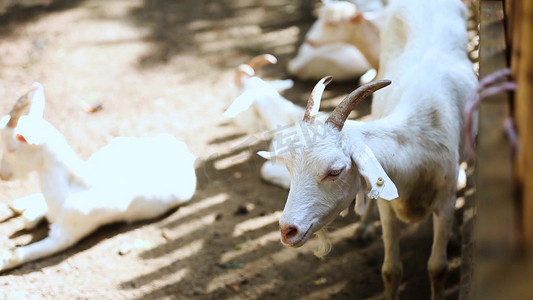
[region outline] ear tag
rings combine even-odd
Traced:
[[[373,200],[377,200],[379,197],[379,196],[384,188],[385,183],[382,177],[378,177],[377,181],[372,186],[372,188],[370,192],[368,193],[368,197]]]

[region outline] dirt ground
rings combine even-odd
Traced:
[[[44,85],[47,98],[45,117],[62,132],[81,157],[86,158],[115,136],[147,136],[168,132],[185,141],[198,158],[198,190],[190,203],[157,219],[131,224],[115,224],[104,227],[64,252],[0,274],[0,299],[379,299],[383,297],[380,271],[384,247],[379,237],[365,244],[353,240],[353,233],[358,217],[352,212],[344,218],[339,217],[329,228],[334,250],[322,261],[313,255],[318,243],[314,239],[299,249],[284,248],[280,243],[277,223],[288,192],[266,184],[259,179],[259,168],[264,160],[254,153],[268,145],[261,134],[251,137],[221,115],[231,101],[231,83],[234,68],[256,54],[269,53],[278,56],[279,64],[265,68],[265,77],[287,78],[284,66],[297,47],[312,21],[310,1],[164,0],[61,0],[46,8],[13,10],[0,18],[0,114],[6,114],[16,99],[37,80]],[[425,222],[419,226],[405,227],[401,245],[404,265],[401,299],[428,299],[430,294],[426,266],[431,246],[431,222]],[[19,231],[23,223],[16,216],[0,224],[2,244],[25,244],[42,237],[48,228],[46,224],[31,232]],[[447,298],[458,298],[461,239],[459,228],[462,211],[457,209],[458,224],[449,246],[450,271],[447,286]],[[0,202],[7,204],[16,198],[39,191],[35,175],[24,181],[0,182]],[[338,99],[355,87],[355,83],[334,83],[325,92],[325,109],[331,109]],[[295,87],[284,95],[299,104],[305,103],[314,83],[296,81]],[[93,114],[86,113],[80,107],[81,102],[102,103],[103,110]],[[370,110],[368,104],[358,109],[356,116],[366,116]]]

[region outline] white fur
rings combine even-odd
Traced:
[[[304,41],[298,50],[297,54],[288,64],[287,69],[289,73],[300,79],[310,79],[317,80],[325,76],[330,75],[337,80],[347,80],[361,77],[375,66],[371,66],[365,56],[366,50],[361,51],[358,47],[369,47],[364,43],[354,43],[344,35],[352,32],[351,26],[347,23],[365,12],[369,18],[375,19],[374,15],[379,15],[385,6],[381,0],[363,0],[350,2],[323,0],[323,5],[320,9],[318,18],[307,33]],[[376,30],[368,30],[366,24],[356,24],[360,33],[356,36],[376,35]],[[328,37],[324,36],[332,33],[336,33]],[[370,39],[376,41],[377,36]],[[374,53],[376,59],[379,53]]]
[[[23,179],[29,172],[36,171],[39,175],[42,193],[15,203],[16,210],[23,213],[28,228],[36,225],[38,221],[44,217],[51,223],[49,236],[41,241],[0,253],[0,270],[5,270],[61,251],[71,246],[104,224],[122,221],[130,222],[157,217],[170,209],[190,200],[196,190],[195,158],[184,143],[169,135],[162,135],[155,137],[131,138],[121,137],[113,139],[110,143],[94,154],[86,161],[81,160],[67,142],[64,136],[49,123],[42,118],[42,113],[32,113],[30,109],[30,114],[21,118],[15,128],[5,127],[9,116],[4,117],[0,131],[4,149],[0,169],[0,177],[5,180]],[[44,108],[44,94],[39,84],[39,89],[35,92],[33,108],[40,105]],[[17,135],[25,137],[26,142],[17,141]]]
[[[247,131],[248,134],[255,134],[259,132],[265,132],[273,137],[273,144],[280,144],[281,140],[276,140],[277,133],[291,131],[291,126],[300,120],[304,113],[304,108],[298,106],[282,96],[280,92],[292,87],[293,83],[292,80],[282,80],[266,81],[261,78],[251,69],[248,76],[243,76],[238,85],[234,87],[236,96],[231,104],[226,110],[223,115],[227,118],[232,118],[238,126]],[[261,167],[261,177],[265,181],[285,189],[289,189],[290,183],[289,174],[283,164],[267,162]]]
[[[317,47],[312,47],[305,41],[300,47],[296,56],[288,62],[287,69],[288,73],[302,80],[317,80],[323,77],[327,74],[331,74],[335,79],[342,80],[348,80],[360,77],[371,68],[366,59],[363,55],[355,46],[343,43],[330,44]]]
[[[276,131],[281,125],[293,124],[299,120],[303,115],[304,110],[279,94],[282,91],[292,87],[293,83],[292,80],[284,80],[266,81],[257,76],[243,77],[242,82],[242,86],[237,88],[236,96],[231,104],[224,113],[224,117],[229,118],[233,118],[236,123],[250,134],[253,134],[262,131]]]
[[[292,80],[282,80],[266,81],[255,74],[252,76],[244,76],[240,85],[235,87],[237,96],[223,114],[227,118],[231,118],[236,122],[238,126],[247,131],[248,134],[255,134],[259,132],[264,132],[268,137],[272,137],[272,140],[269,151],[275,152],[287,144],[291,137],[298,130],[296,125],[302,119],[305,109],[295,104],[278,93],[293,86]],[[290,178],[285,166],[282,163],[275,161],[270,162],[266,161],[261,168],[261,178],[267,182],[285,189],[289,189],[290,183]],[[323,121],[328,116],[325,114],[321,114],[317,117]],[[348,121],[348,123],[355,124],[361,124],[360,122],[354,121]]]
[[[446,246],[452,225],[457,179],[463,146],[462,137],[462,114],[465,98],[474,88],[477,80],[467,56],[466,8],[460,0],[403,0],[391,2],[381,34],[382,49],[378,77],[392,80],[391,86],[375,93],[372,109],[373,121],[356,127],[346,122],[342,131],[318,121],[314,124],[302,123],[300,132],[287,151],[272,159],[284,162],[290,172],[291,186],[286,205],[279,221],[283,244],[294,247],[300,247],[316,232],[333,220],[341,211],[347,207],[361,189],[378,199],[378,206],[382,223],[385,255],[382,271],[387,299],[397,299],[402,272],[399,244],[401,222],[414,223],[421,222],[433,214],[434,230],[435,235],[428,268],[432,284],[432,299],[441,299],[444,294],[444,274],[447,268]],[[385,181],[383,185],[378,184],[379,176]]]
[[[276,153],[283,150],[298,130],[298,122],[303,116],[305,109],[294,104],[278,93],[283,90],[292,87],[292,81],[286,80],[265,81],[256,75],[253,70],[249,70],[250,77],[244,76],[235,87],[237,94],[236,98],[224,113],[224,117],[233,118],[239,126],[251,134],[266,130],[272,140],[268,152],[263,151],[259,154]],[[259,173],[264,181],[284,189],[290,189],[290,175],[284,164],[277,160],[264,162]],[[355,234],[355,238],[366,239],[374,236],[374,227],[371,223],[372,210],[361,209],[356,212],[362,215],[361,221]],[[324,121],[327,116],[326,114],[318,114],[317,119]],[[350,120],[346,122],[355,125],[363,123]],[[365,197],[360,197],[358,204],[359,209]],[[373,202],[368,205],[373,208]]]
[[[384,4],[381,0],[366,0],[355,3],[344,1],[326,0],[320,10],[318,18],[307,33],[304,41],[297,55],[288,65],[288,71],[296,77],[304,79],[319,79],[327,75],[331,75],[337,80],[345,80],[360,77],[371,69],[378,69],[380,48],[379,32]]]

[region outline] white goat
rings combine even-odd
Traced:
[[[318,49],[330,45],[336,45],[339,43],[352,45],[356,47],[364,57],[370,67],[377,70],[379,65],[380,45],[380,29],[382,21],[383,9],[368,11],[361,10],[356,4],[350,2],[333,0],[324,1],[324,6],[319,18],[313,25],[306,36],[305,42],[310,46]],[[341,64],[351,64],[351,62],[340,61]],[[327,68],[322,72],[328,72]]]
[[[382,270],[386,299],[397,299],[402,272],[399,244],[401,222],[418,223],[433,215],[434,236],[432,250],[428,263],[432,299],[442,298],[444,294],[447,259],[446,247],[452,226],[458,172],[463,150],[462,133],[463,121],[462,114],[465,98],[475,88],[476,78],[467,56],[466,7],[460,0],[405,0],[391,2],[382,31],[382,49],[379,74],[393,82],[391,87],[376,94],[372,106],[373,121],[359,126],[344,125],[347,116],[357,103],[371,93],[387,85],[389,81],[377,81],[354,91],[338,106],[325,123],[315,122],[313,117],[318,111],[321,94],[328,80],[324,79],[317,84],[309,100],[305,116],[297,136],[285,153],[259,153],[264,156],[283,161],[290,172],[291,186],[287,201],[279,223],[282,241],[286,246],[299,247],[346,208],[359,191],[367,191],[370,198],[377,199],[382,225],[385,254]]]
[[[258,71],[267,64],[275,64],[278,60],[272,55],[268,54],[264,54],[255,57],[245,64],[239,65],[235,71],[234,88],[236,94],[232,103],[224,113],[224,117],[233,119],[240,127],[244,129],[250,134],[254,134],[265,130],[271,132],[277,130],[281,126],[294,124],[300,120],[304,113],[304,109],[296,105],[278,93],[290,88],[294,85],[292,80],[280,80],[266,81],[257,76]]]
[[[94,154],[86,161],[82,161],[68,144],[64,136],[49,123],[42,118],[45,100],[42,85],[35,83],[33,89],[19,100],[9,115],[3,118],[0,125],[1,139],[5,147],[0,168],[0,177],[4,180],[21,179],[33,170],[39,174],[42,193],[17,202],[19,211],[23,212],[26,228],[32,228],[44,216],[50,223],[50,231],[48,237],[38,242],[8,250],[3,250],[0,254],[0,270],[5,270],[61,251],[71,246],[104,224],[122,221],[129,222],[157,217],[170,209],[190,200],[196,190],[195,158],[184,143],[169,135],[161,135],[156,137],[130,138],[121,137],[113,139],[109,144]],[[28,115],[20,116],[29,105],[30,110]],[[38,202],[31,204],[31,197]]]
[[[377,58],[379,54],[379,37],[374,35],[379,34],[375,26],[367,26],[367,20],[362,17],[364,13],[377,24],[377,16],[382,12],[384,5],[381,0],[370,0],[360,1],[356,4],[345,1],[322,0],[323,5],[320,9],[318,18],[307,33],[304,41],[298,50],[297,54],[288,64],[287,69],[289,73],[300,79],[310,79],[317,80],[329,74],[339,80],[347,80],[360,77],[373,68],[377,70]],[[367,43],[354,41],[339,33],[351,34],[352,30],[357,32],[356,38],[364,37],[365,41],[375,42],[377,47],[373,45],[369,48]],[[324,37],[331,32],[335,32],[333,36]],[[367,56],[371,59],[367,62]]]
[[[276,131],[282,130],[293,125],[301,119],[304,113],[304,108],[298,106],[293,103],[278,93],[293,86],[293,80],[282,80],[266,81],[257,76],[257,72],[266,64],[273,64],[277,62],[276,58],[269,54],[263,54],[252,58],[248,63],[240,65],[236,70],[234,83],[237,94],[232,103],[224,113],[224,117],[229,118],[233,118],[236,123],[250,134],[254,134],[260,132],[265,131],[271,134],[276,139]],[[268,161],[264,163],[261,169],[261,177],[265,181],[288,190],[290,185],[290,180],[288,172],[283,164]],[[272,142],[276,144],[279,142],[275,140]]]
[[[269,151],[275,151],[287,143],[287,139],[296,129],[297,124],[304,114],[305,109],[294,104],[279,94],[279,91],[292,87],[292,80],[285,80],[265,81],[256,75],[261,67],[269,63],[276,63],[276,58],[268,53],[255,57],[246,64],[242,64],[236,69],[235,78],[235,85],[239,94],[229,108],[225,111],[224,116],[230,118],[235,118],[246,115],[237,123],[251,134],[261,130],[267,130],[271,134],[272,140]],[[290,189],[290,176],[284,164],[278,161],[266,161],[261,168],[261,178],[267,182],[285,189]],[[372,223],[372,213],[375,205],[373,201],[369,201],[366,209],[362,201],[358,201],[357,212],[363,214],[355,232],[355,238],[363,240],[367,240],[373,238],[375,229]],[[318,114],[318,118],[323,120],[327,119],[328,114]],[[349,120],[347,122],[353,125],[362,124],[361,122]],[[347,214],[346,210],[343,215]]]

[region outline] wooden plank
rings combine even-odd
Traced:
[[[477,144],[475,209],[474,230],[474,251],[473,255],[474,267],[471,288],[470,299],[502,299],[494,297],[503,287],[496,280],[516,254],[518,247],[518,221],[514,203],[512,159],[512,150],[506,138],[503,125],[506,118],[510,115],[509,94],[501,94],[485,99],[479,108],[479,130]],[[485,0],[480,2],[480,77],[507,67],[507,53],[504,20],[503,1],[489,1]]]
[[[477,145],[478,153],[476,164],[477,185],[475,207],[477,212],[474,226],[476,231],[475,239],[479,250],[497,249],[498,254],[508,255],[513,253],[517,245],[518,238],[516,232],[517,220],[514,205],[512,159],[512,150],[505,134],[503,125],[506,118],[510,116],[509,99],[509,94],[499,94],[483,101],[479,108],[479,129]],[[503,9],[501,1],[481,1],[480,9],[481,13],[480,42],[480,78],[493,72],[507,67],[506,46],[503,19]],[[493,251],[481,251],[486,254]]]
[[[533,252],[533,153],[532,149],[533,145],[533,49],[530,38],[533,36],[533,5],[532,1],[515,1],[521,5],[517,9],[521,15],[517,19],[514,27],[517,31],[513,38],[514,47],[513,54],[513,73],[518,85],[518,89],[516,93],[515,102],[516,108],[515,112],[521,144],[520,144],[518,156],[519,175],[522,199],[522,227],[525,247],[531,252]]]

